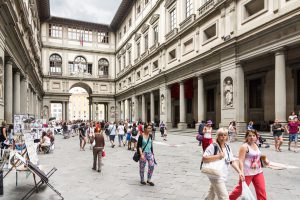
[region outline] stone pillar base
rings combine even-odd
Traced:
[[[178,129],[181,130],[188,128],[187,127],[187,123],[183,122],[181,122],[177,124]]]
[[[165,125],[167,128],[168,129],[172,129],[173,127],[173,126],[172,122],[166,122]]]
[[[195,124],[195,129],[198,133],[199,124],[200,126],[201,122],[199,122]]]

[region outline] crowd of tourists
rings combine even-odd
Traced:
[[[232,142],[238,141],[238,136],[237,123],[234,121],[230,122],[228,128],[221,128],[216,131],[215,140],[213,137],[213,121],[209,120],[200,122],[198,129],[197,139],[202,147],[203,153],[202,158],[201,171],[207,175],[211,184],[206,200],[212,200],[216,197],[221,200],[234,200],[240,197],[245,187],[253,182],[257,200],[263,200],[267,199],[264,176],[263,171],[263,167],[268,166],[270,162],[261,151],[261,147],[270,147],[265,138],[262,137],[256,129],[253,121],[249,122],[244,137],[244,141],[239,149],[237,158],[235,158],[230,146]],[[93,151],[93,164],[92,169],[101,172],[102,164],[102,159],[105,155],[105,142],[109,143],[110,148],[115,148],[116,145],[121,148],[134,151],[133,160],[139,162],[140,182],[143,185],[148,185],[153,186],[152,177],[156,161],[155,161],[153,141],[155,141],[157,129],[158,129],[163,140],[167,142],[167,128],[163,121],[159,125],[152,122],[130,122],[126,121],[114,122],[99,122],[78,120],[71,122],[64,122],[48,125],[55,128],[55,133],[61,133],[65,139],[75,136],[79,136],[79,151],[85,151],[87,144]],[[288,123],[282,123],[276,118],[271,127],[274,139],[275,151],[282,152],[283,134],[288,134],[288,150],[297,152],[297,142],[300,131],[300,111],[297,116],[293,111],[288,118]],[[229,172],[229,164],[233,167],[238,174],[239,179],[238,183],[231,193],[228,193],[225,183]],[[8,126],[3,121],[0,136],[1,148],[7,147],[6,141],[12,140],[13,136],[12,130],[12,126]],[[39,140],[39,148],[42,152],[44,147],[54,143],[54,136],[52,132],[43,132],[42,136]],[[148,165],[148,170],[146,180],[144,176],[146,163]]]

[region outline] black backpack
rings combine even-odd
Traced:
[[[132,131],[132,136],[137,136],[138,132],[135,126],[134,128],[133,126]]]

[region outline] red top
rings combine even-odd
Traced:
[[[290,122],[288,123],[289,129],[289,134],[294,134],[298,132],[298,123],[296,122]]]

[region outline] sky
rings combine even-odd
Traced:
[[[50,8],[51,16],[54,16],[79,20],[84,21],[105,24],[110,24],[122,0],[50,0]]]

